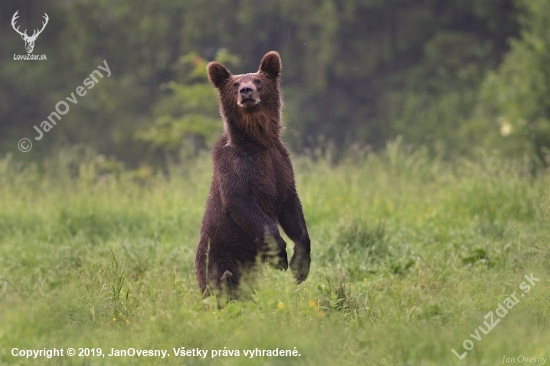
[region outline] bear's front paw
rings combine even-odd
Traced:
[[[292,256],[290,264],[290,268],[293,275],[297,284],[299,284],[307,279],[309,273],[310,267],[310,261],[311,263],[310,255],[305,253],[300,253],[296,248],[293,256]]]

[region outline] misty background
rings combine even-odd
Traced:
[[[272,49],[281,53],[283,65],[285,143],[297,154],[332,154],[335,159],[353,151],[377,151],[396,138],[410,146],[427,149],[429,153],[443,158],[474,157],[488,151],[511,158],[526,159],[536,167],[549,164],[550,126],[550,1],[546,0],[319,0],[289,1],[244,0],[240,1],[76,0],[53,1],[3,0],[0,4],[0,157],[40,164],[61,153],[76,160],[100,155],[102,170],[143,169],[154,171],[168,164],[182,162],[208,150],[222,130],[215,89],[208,83],[204,66],[213,59],[224,63],[234,74],[257,71],[261,56]],[[34,140],[37,127],[55,110],[56,103],[70,96],[106,60],[112,74],[100,80],[82,97],[40,141]],[[29,34],[42,26],[44,12],[50,17],[47,26],[37,39],[33,54],[48,56],[46,61],[16,61],[13,56],[26,54],[23,39],[12,29],[11,20],[19,10],[18,26]],[[18,151],[18,141],[25,137],[34,143],[31,152]]]

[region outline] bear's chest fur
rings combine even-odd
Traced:
[[[256,203],[268,216],[277,221],[277,215],[282,205],[293,185],[293,177],[289,173],[292,169],[286,150],[280,142],[269,147],[261,147],[255,148],[230,145],[224,145],[222,138],[221,144],[223,147],[218,151],[215,165],[232,176],[243,186],[243,193],[248,197],[249,203]]]

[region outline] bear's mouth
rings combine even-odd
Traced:
[[[245,98],[247,99],[243,99],[240,101],[240,105],[244,107],[250,107],[254,106],[259,102],[255,99],[251,98]]]

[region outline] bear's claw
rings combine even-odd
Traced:
[[[291,260],[290,265],[291,271],[294,276],[296,284],[299,284],[306,280],[308,276],[310,268],[310,262],[311,260],[309,254],[298,253],[296,250]]]

